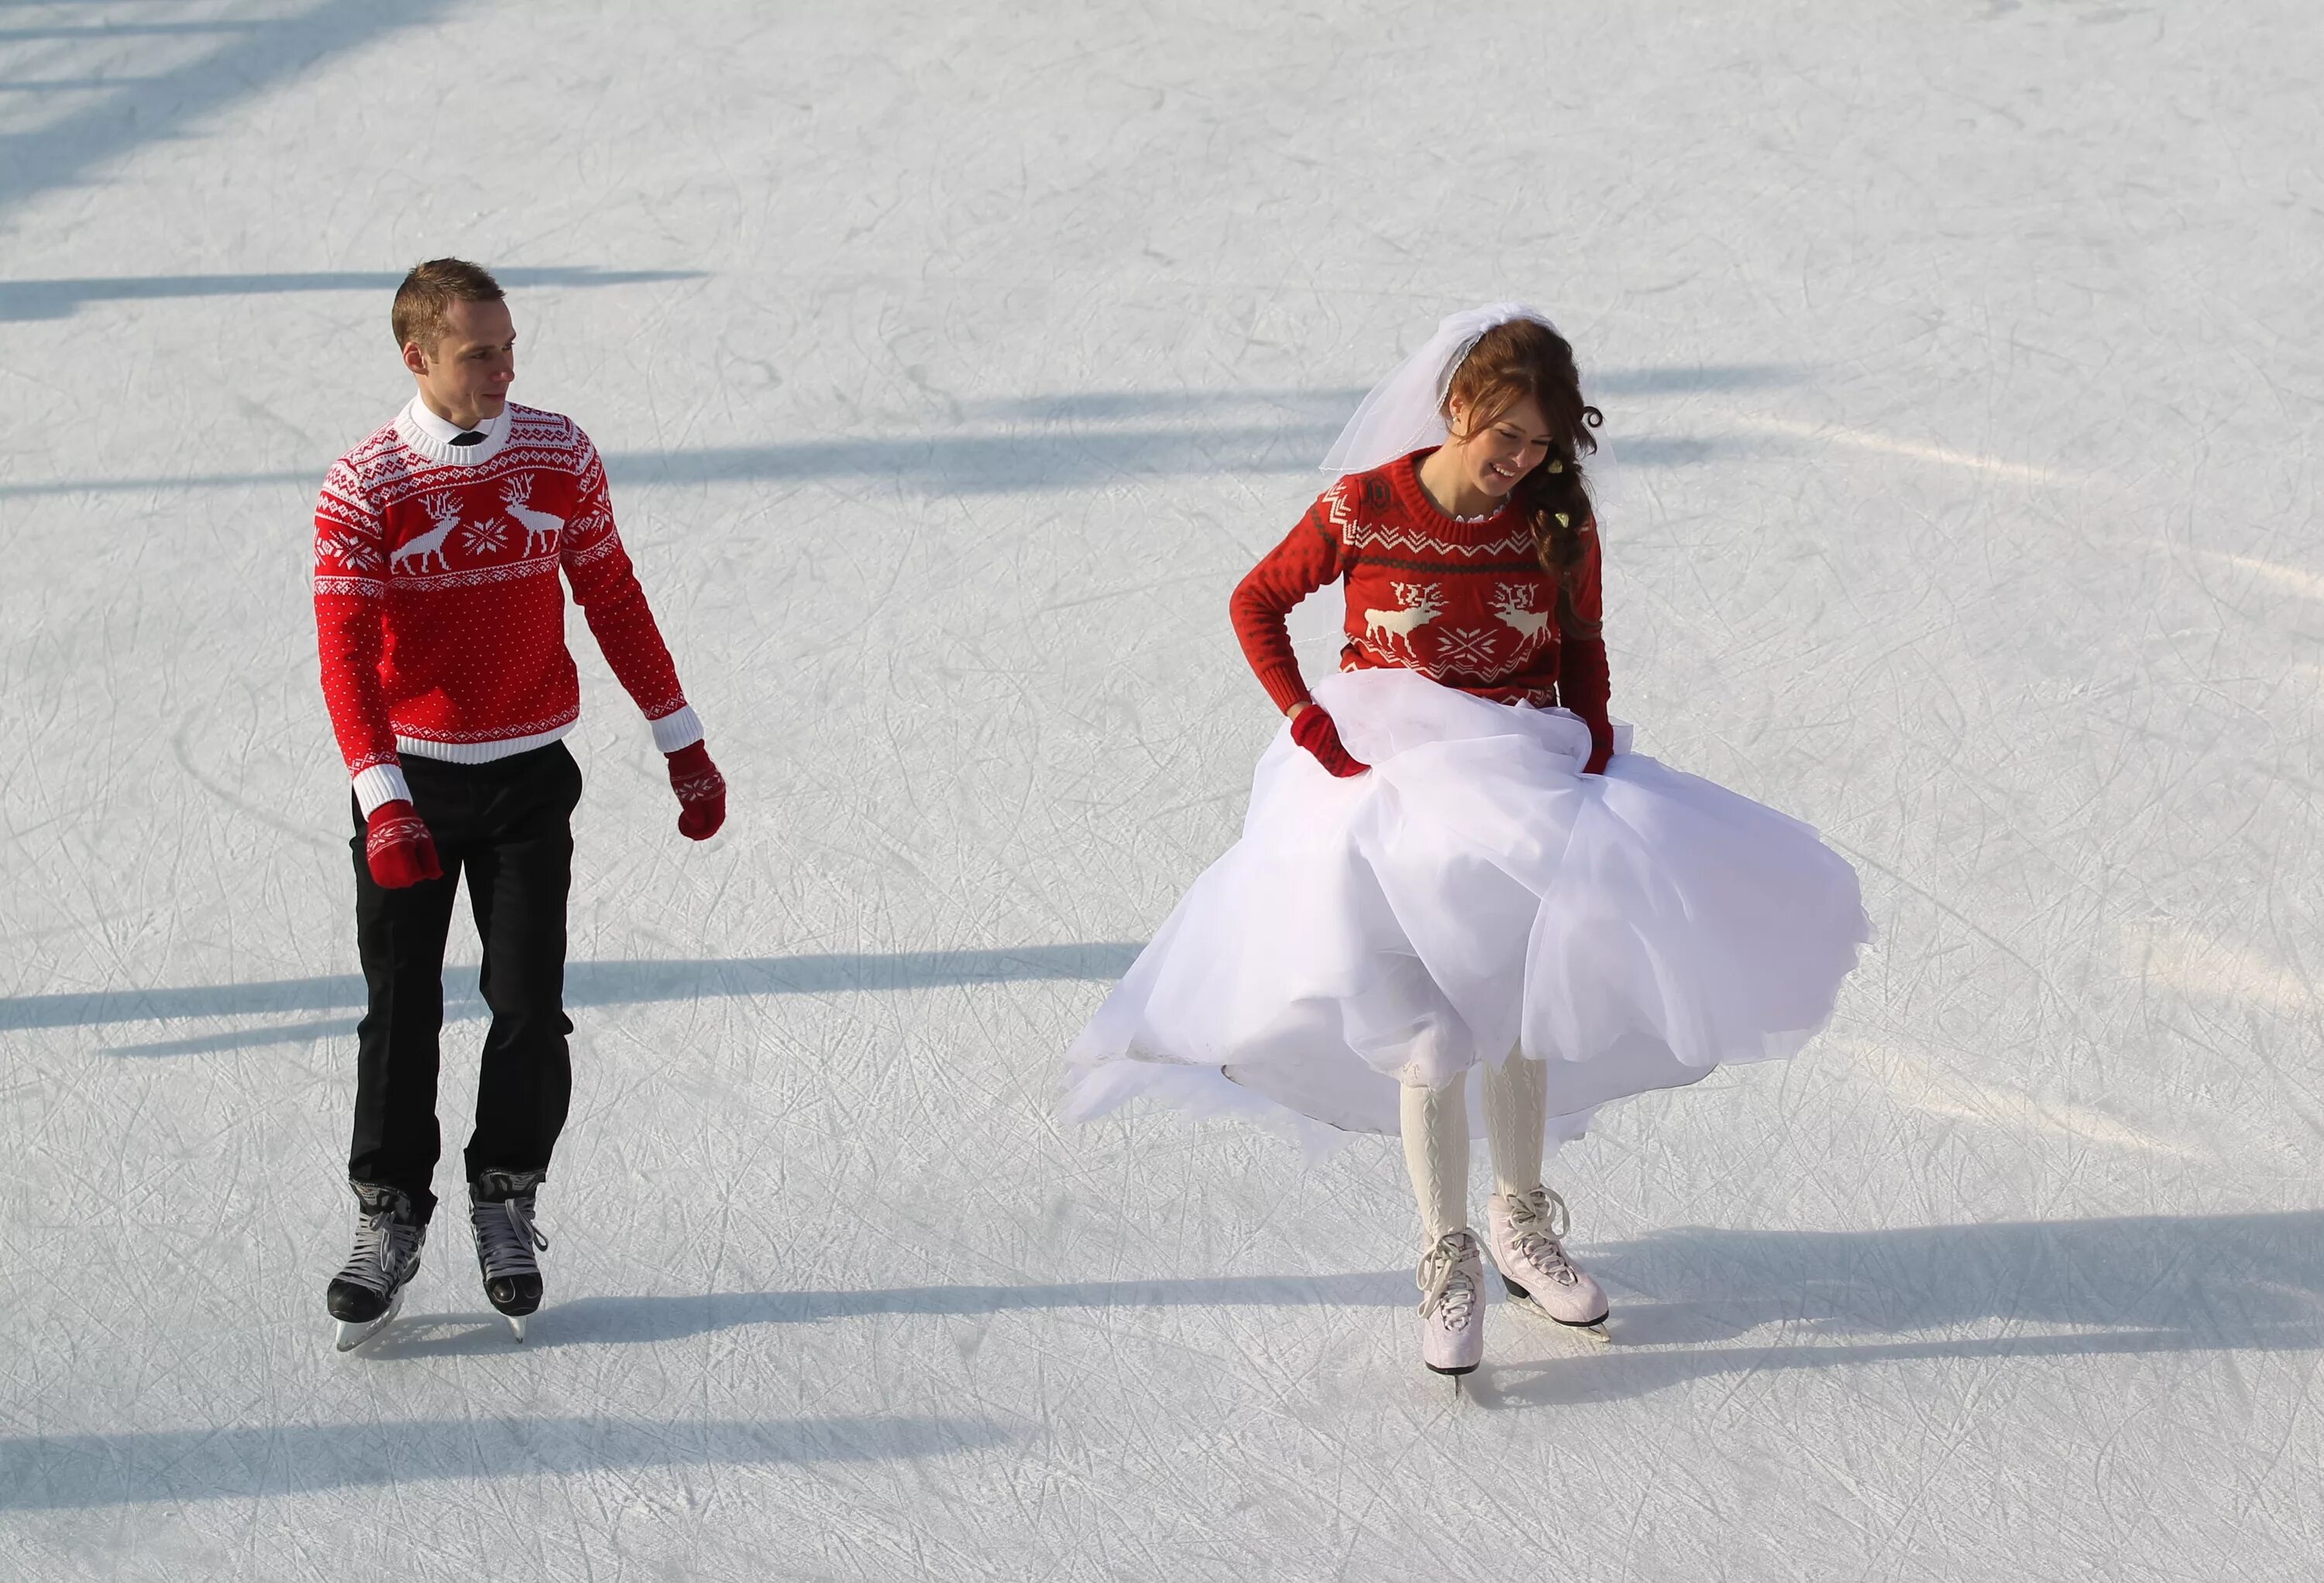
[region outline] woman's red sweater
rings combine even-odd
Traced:
[[[1418,483],[1416,467],[1432,451],[1422,449],[1372,471],[1346,475],[1321,495],[1301,523],[1239,585],[1231,603],[1232,620],[1248,661],[1278,708],[1312,701],[1289,640],[1286,616],[1305,597],[1335,580],[1345,580],[1346,606],[1342,670],[1396,667],[1416,671],[1448,687],[1499,701],[1562,705],[1589,724],[1594,747],[1610,748],[1608,667],[1600,629],[1602,605],[1600,544],[1594,523],[1584,525],[1581,559],[1559,574],[1542,569],[1531,528],[1513,508],[1477,520],[1456,519],[1436,507]]]

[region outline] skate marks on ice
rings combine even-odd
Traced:
[[[1100,487],[1141,475],[1213,475],[1221,472],[1311,474],[1364,391],[1328,389],[1075,393],[963,405],[952,413],[955,427],[896,440],[832,439],[609,457],[608,470],[616,486],[694,484],[836,477],[880,479],[927,495],[968,495]],[[1606,381],[1667,391],[1765,381],[1766,370],[1713,368],[1617,370]],[[1643,437],[1625,443],[1624,460],[1645,467],[1696,464],[1723,447],[1709,438]]]
[[[2282,1017],[2310,1016],[2324,1004],[2319,984],[2301,968],[2295,952],[2265,950],[2218,932],[2196,929],[2182,922],[2135,922],[2122,931],[2121,955],[2124,970],[2137,982],[2154,984],[2190,999],[2202,999]],[[2324,683],[2324,668],[2314,668],[2318,682]],[[2319,578],[2319,597],[2324,597],[2324,578]]]
[[[569,1007],[597,1007],[761,995],[890,991],[1019,982],[1112,981],[1125,973],[1141,947],[1133,942],[1089,942],[1006,948],[911,952],[804,954],[792,957],[571,962],[566,969],[565,1004]],[[342,975],[241,984],[107,990],[0,998],[0,1032],[189,1020],[278,1016],[313,1012],[359,1013],[365,1003],[364,983],[358,976]],[[110,1047],[106,1053],[142,1056],[195,1054],[323,1037],[352,1032],[345,1019],[232,1030],[175,1040]],[[486,1010],[475,986],[475,966],[447,966],[447,1018],[482,1017]]]
[[[660,1345],[754,1327],[828,1323],[881,1317],[987,1318],[1001,1314],[1251,1308],[1409,1309],[1412,1287],[1409,1271],[1386,1271],[1316,1276],[1261,1276],[1081,1282],[1017,1285],[954,1285],[849,1291],[684,1293],[658,1296],[585,1296],[545,1304],[524,1347],[535,1352],[569,1346]],[[499,1320],[474,1312],[407,1317],[362,1351],[381,1362],[507,1353],[514,1345]]]
[[[309,272],[275,273],[235,273],[16,280],[0,280],[0,322],[69,318],[90,302],[344,292],[382,294],[392,292],[403,278],[400,272]],[[704,278],[705,272],[695,270],[617,270],[584,266],[503,267],[494,272],[503,287],[512,290],[655,283]]]
[[[2204,561],[2246,574],[2276,589],[2312,600],[2324,601],[2324,575],[2298,567],[2248,555],[2197,548],[2190,552]],[[2164,540],[2163,548],[2176,550],[2181,547]]]
[[[1499,1326],[1489,1341],[1487,1372],[1471,1392],[1482,1403],[1532,1406],[1640,1397],[1707,1377],[1939,1360],[2037,1361],[2135,1354],[2324,1351],[2324,1210],[2245,1215],[2131,1217],[1831,1232],[1675,1228],[1638,1241],[1577,1251],[1615,1295],[1610,1348],[1583,1348],[1539,1327]]]
[[[889,440],[846,437],[686,449],[606,452],[604,461],[615,493],[641,487],[753,483],[804,483],[829,479],[877,482],[919,498],[1099,488],[1132,477],[1234,472],[1304,474],[1337,431],[1339,420],[1318,417],[1287,423],[1279,421],[1083,427],[1049,424],[974,433],[940,430]],[[0,498],[272,486],[305,500],[319,480],[319,471],[286,471],[188,475],[146,474],[102,478],[21,479],[0,484]],[[1325,393],[1335,404],[1342,393]]]
[[[1017,1431],[988,1419],[905,1416],[778,1420],[700,1420],[659,1422],[612,1418],[499,1418],[480,1414],[461,1418],[337,1424],[241,1425],[178,1430],[42,1435],[0,1439],[0,1511],[84,1509],[121,1504],[295,1495],[350,1487],[401,1486],[414,1481],[485,1482],[530,1475],[559,1477],[645,1469],[878,1462],[933,1458],[993,1448],[1019,1439]]]
[[[945,426],[877,439],[840,436],[773,443],[605,453],[604,465],[616,489],[844,479],[882,482],[900,491],[926,497],[1086,489],[1111,486],[1127,477],[1220,473],[1309,474],[1363,393],[1358,389],[1070,393],[959,404]],[[303,471],[137,475],[99,478],[13,478],[0,485],[0,498],[273,486],[309,501],[319,475]],[[1778,372],[1759,366],[1617,369],[1601,377],[1607,388],[1629,387],[1649,395],[1732,389],[1776,382]],[[1739,450],[1732,438],[1642,434],[1619,440],[1624,467],[1662,467],[1696,465]],[[134,291],[134,282],[104,282],[108,296],[165,296],[166,291]],[[16,285],[66,292],[80,282],[25,282]],[[606,273],[593,283],[648,278],[650,272]],[[0,320],[6,319],[11,282],[0,282]]]
[[[1360,392],[1323,390],[1059,396],[963,406],[945,426],[877,439],[844,435],[776,442],[660,450],[610,450],[603,458],[613,489],[749,483],[796,484],[831,479],[880,483],[916,499],[1100,488],[1130,478],[1218,473],[1298,474],[1310,472]],[[0,486],[0,498],[267,486],[310,498],[319,472],[285,471],[69,479],[12,479]],[[7,301],[8,282],[0,282],[0,308]]]
[[[1606,1340],[1521,1312],[1492,1286],[1487,1365],[1499,1395],[1513,1402],[1641,1395],[1704,1375],[1767,1368],[1820,1368],[1919,1358],[2013,1358],[2214,1351],[2324,1351],[2324,1210],[2249,1215],[2046,1221],[1839,1232],[1676,1228],[1632,1242],[1575,1247],[1578,1257],[1614,1294]],[[1330,1308],[1406,1313],[1414,1302],[1409,1272],[1402,1269],[1318,1275],[1237,1276],[825,1291],[582,1296],[548,1307],[528,1347],[665,1345],[750,1327],[835,1323],[881,1316],[980,1318],[1007,1313],[1179,1309]],[[408,1317],[368,1349],[382,1360],[507,1352],[512,1343],[487,1314]],[[1552,1358],[1539,1384],[1511,1389],[1508,1360],[1529,1353]]]
[[[36,62],[39,76],[102,84],[41,97],[36,107],[0,123],[0,214],[48,191],[95,181],[104,170],[151,143],[188,139],[236,105],[314,76],[328,59],[359,51],[403,30],[423,27],[451,10],[446,0],[412,0],[389,6],[361,0],[327,0],[290,12],[221,16],[208,7],[98,5],[77,9],[73,21],[0,25],[0,78],[18,79]]]
[[[1838,447],[1966,470],[2035,486],[2080,490],[2115,484],[2113,480],[2083,472],[2006,459],[1951,447],[1831,422],[1812,422],[1759,413],[1734,419],[1737,427],[1748,433],[1810,442],[1820,447]]]
[[[1831,1040],[1831,1047],[1854,1058],[1847,1075],[1881,1088],[1894,1103],[1923,1115],[1988,1127],[2022,1137],[2042,1135],[2070,1142],[2135,1151],[2200,1163],[2214,1159],[2209,1152],[2135,1125],[2101,1110],[2041,1096],[2020,1087],[1971,1077],[1944,1060],[1906,1055],[1892,1043],[1840,1038]]]

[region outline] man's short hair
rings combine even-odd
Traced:
[[[504,292],[490,272],[473,263],[448,257],[426,261],[411,269],[397,290],[392,310],[392,321],[398,348],[417,341],[426,352],[431,352],[446,329],[447,310],[454,301],[496,301],[504,300]]]

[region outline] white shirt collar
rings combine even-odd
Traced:
[[[450,442],[455,436],[468,431],[435,413],[416,393],[395,421],[399,435],[413,449],[438,463],[474,465],[486,461],[506,444],[511,426],[511,409],[505,403],[500,412],[478,427],[485,439],[470,446],[455,446]]]

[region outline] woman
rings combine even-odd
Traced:
[[[1603,1103],[1699,1080],[1720,1062],[1789,1056],[1821,1027],[1868,931],[1853,870],[1802,823],[1628,750],[1609,713],[1597,526],[1582,468],[1601,416],[1583,401],[1571,347],[1537,312],[1509,303],[1459,314],[1367,397],[1323,465],[1343,476],[1235,591],[1232,616],[1247,657],[1287,724],[1259,765],[1242,839],[1199,879],[1069,1052],[1066,1116],[1087,1121],[1134,1097],[1281,1124],[1309,1136],[1400,1132],[1425,1226],[1420,1340],[1425,1366],[1458,1377],[1481,1359],[1483,1257],[1467,1215],[1469,1140],[1480,1126],[1491,1143],[1489,1254],[1514,1299],[1561,1325],[1601,1328],[1607,1300],[1565,1252],[1566,1204],[1540,1180],[1545,1143],[1578,1137]],[[1348,608],[1340,673],[1307,688],[1288,641],[1285,615],[1311,591],[1342,581]]]

